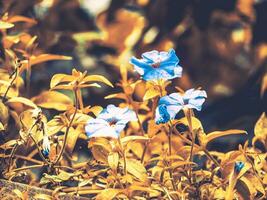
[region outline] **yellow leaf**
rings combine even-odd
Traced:
[[[203,127],[201,121],[195,117],[191,117],[192,127],[193,130],[197,130],[199,129],[203,130]],[[181,123],[187,126],[189,126],[188,121],[186,117],[184,117],[178,120],[174,120],[174,123],[177,124]]]
[[[30,58],[31,64],[31,65],[35,65],[40,63],[54,60],[72,60],[72,57],[60,55],[50,54],[42,54],[37,56],[33,56]]]
[[[14,24],[7,22],[1,21],[0,19],[0,29],[8,29],[14,27]]]
[[[255,143],[257,139],[258,139],[265,144],[267,135],[267,118],[265,113],[262,113],[262,114],[256,123],[255,128],[254,126],[254,131],[255,137],[253,139],[253,144]]]
[[[88,113],[91,112],[96,116],[104,109],[100,106],[92,106],[94,107],[90,107],[88,111]]]
[[[44,108],[53,109],[60,111],[64,111],[68,109],[68,107],[73,105],[73,103],[71,99],[67,96],[59,92],[55,91],[46,91],[37,96],[32,98],[32,101],[37,105]]]
[[[41,194],[36,194],[34,197],[34,199],[43,200],[52,200],[52,196],[45,194],[43,194],[39,193]]]
[[[108,163],[110,167],[112,170],[116,171],[118,166],[119,160],[119,156],[118,152],[110,152],[108,156]]]
[[[34,108],[34,109],[38,107],[30,100],[26,98],[22,97],[14,97],[12,98],[7,101],[7,105],[11,107],[17,112],[19,113],[25,110],[30,108]]]
[[[124,145],[122,146],[127,145],[128,142],[139,140],[137,141],[146,141],[150,139],[144,136],[127,136],[121,139],[121,143]]]
[[[150,87],[146,92],[143,98],[144,102],[145,101],[160,95],[160,91],[156,88],[154,87]]]
[[[89,82],[100,82],[104,83],[109,86],[114,87],[112,83],[107,79],[103,76],[101,75],[88,75],[90,76],[86,76],[83,80],[82,82],[84,83]]]
[[[121,189],[114,189],[108,188],[110,189],[101,190],[103,191],[96,196],[96,200],[112,200],[119,194],[123,192],[123,190]]]
[[[147,175],[145,167],[142,165],[140,161],[132,159],[127,159],[126,162],[127,163],[126,166],[128,172],[140,180],[140,181],[145,182],[147,181]]]
[[[69,153],[72,153],[76,144],[78,138],[81,133],[81,131],[79,131],[79,129],[70,128],[67,140],[66,149]]]
[[[220,137],[231,135],[246,134],[247,134],[247,132],[243,130],[233,129],[229,129],[231,130],[221,131],[215,131],[210,133],[206,135],[205,140],[205,144],[207,144],[213,140],[214,140]]]
[[[76,79],[76,77],[71,76],[73,75],[59,74],[55,74],[52,78],[50,82],[50,88],[54,88],[57,85],[61,83],[67,83],[72,81]]]
[[[114,98],[126,100],[127,98],[125,94],[123,93],[114,93],[116,94],[111,94],[107,96],[105,96],[105,99],[110,99]]]
[[[13,190],[13,191],[17,196],[18,197],[20,198],[18,199],[24,200],[24,196],[22,192],[20,190],[16,189]]]
[[[187,161],[176,161],[174,162],[173,162],[171,166],[164,168],[164,170],[175,169],[182,166],[187,165],[197,165],[195,163]]]

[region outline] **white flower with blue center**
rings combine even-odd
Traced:
[[[191,109],[195,109],[199,111],[202,109],[202,105],[207,97],[206,91],[202,90],[189,89],[183,94],[177,93],[173,93],[160,98],[157,109],[156,108],[155,120],[157,124],[164,123],[165,123],[175,118],[176,114],[182,109],[190,108]]]
[[[43,138],[43,146],[42,144],[43,150],[42,151],[45,156],[48,156],[50,152],[50,143],[49,139],[47,135],[44,135]]]
[[[179,60],[175,53],[174,49],[170,49],[169,52],[159,52],[155,50],[148,52],[142,54],[142,59],[138,59],[134,57],[130,58],[130,63],[134,65],[134,69],[141,75],[143,79],[147,81],[152,80],[158,80],[162,79],[167,80],[173,79],[177,77],[181,77],[182,75],[182,67],[178,65],[179,61]]]
[[[106,109],[105,109],[99,114],[97,118],[89,120],[86,125],[85,128],[87,135],[89,138],[96,137],[105,137],[118,138],[121,132],[129,121],[137,121],[137,117],[134,111],[128,108],[120,108],[113,105],[108,105]]]

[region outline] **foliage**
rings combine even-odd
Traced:
[[[22,179],[22,182],[36,185],[54,190],[55,195],[62,192],[79,195],[83,195],[95,199],[227,199],[267,199],[267,193],[267,130],[267,122],[266,113],[262,114],[255,126],[255,135],[249,145],[246,131],[235,129],[206,133],[202,125],[201,120],[196,117],[193,108],[200,112],[207,95],[204,90],[192,89],[185,91],[178,87],[173,94],[167,87],[175,79],[182,76],[182,68],[178,64],[179,60],[172,48],[169,52],[150,51],[143,54],[141,59],[133,58],[129,60],[136,70],[143,77],[139,78],[129,78],[128,69],[122,64],[120,68],[120,79],[116,85],[120,92],[111,92],[104,98],[108,101],[113,98],[121,100],[118,107],[111,105],[103,109],[101,105],[86,105],[83,98],[82,91],[94,88],[99,88],[103,85],[113,88],[114,84],[102,75],[93,75],[73,69],[71,74],[55,74],[50,81],[50,88],[36,96],[30,97],[31,83],[31,68],[41,63],[53,60],[71,60],[68,56],[40,53],[37,43],[37,37],[23,32],[17,35],[9,35],[9,29],[16,27],[16,23],[21,21],[29,25],[36,24],[35,20],[22,16],[9,17],[6,13],[0,20],[0,30],[3,37],[3,46],[5,58],[2,64],[0,86],[0,130],[5,142],[0,145],[2,169],[1,176],[6,179],[13,180]],[[233,135],[240,135],[247,139],[244,145],[240,144],[238,149],[225,153],[209,150],[209,144],[221,137],[229,137]],[[145,92],[141,101],[135,101],[134,96],[141,83],[145,87]],[[25,195],[18,191],[14,191],[20,199],[26,199]],[[34,169],[40,169],[41,177],[34,175]],[[54,110],[54,116],[47,115],[45,110]],[[266,77],[263,82],[262,94],[266,88]],[[23,172],[31,181],[23,179]],[[81,152],[90,156],[79,155]],[[45,195],[45,199],[53,198]],[[180,126],[186,127],[181,131]],[[178,118],[177,113],[182,114]]]

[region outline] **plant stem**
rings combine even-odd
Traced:
[[[77,96],[79,107],[82,111],[84,107],[83,102],[81,89],[77,89]]]
[[[59,154],[56,159],[53,163],[55,166],[58,163],[61,157],[62,156],[65,149],[67,140],[68,134],[73,122],[75,117],[78,110],[78,104],[77,89],[74,89],[75,101],[75,110],[73,115],[71,119],[67,128],[64,136],[63,145],[59,153]]]
[[[146,141],[145,144],[142,154],[141,158],[141,162],[143,165],[145,156],[147,149],[148,145],[148,141]]]
[[[10,171],[11,163],[16,150],[18,147],[19,146],[17,142],[16,144],[12,149],[10,157],[8,163],[8,173]]]
[[[120,148],[122,152],[122,155],[124,163],[123,170],[124,168],[124,175],[128,174],[127,173],[127,168],[126,157],[125,150],[123,148],[120,138],[120,137],[119,135],[118,141]]]
[[[16,172],[29,169],[38,168],[46,166],[48,164],[39,164],[37,165],[26,166],[24,167],[18,168],[13,170],[13,172]]]
[[[168,139],[169,152],[169,156],[171,156],[172,152],[171,147],[171,142],[172,130],[172,128],[173,130],[172,125],[169,126]]]
[[[213,161],[216,166],[221,168],[220,164],[216,160],[206,149],[202,149],[209,159]],[[190,145],[192,145],[192,142],[188,139],[182,135],[180,134],[182,133],[178,132],[174,127],[173,131],[174,129],[175,134],[179,137],[185,142]],[[195,144],[194,143],[194,147],[197,148],[201,148],[199,145]]]
[[[184,110],[188,123],[189,127],[189,129],[191,136],[192,142],[190,152],[189,161],[192,162],[193,162],[193,152],[195,141],[195,135],[194,131],[192,127],[192,111],[191,109],[188,109]],[[189,177],[191,181],[192,175],[192,169],[190,165],[189,168]]]
[[[28,98],[30,94],[30,82],[31,74],[31,70],[30,55],[28,58],[28,63],[26,73],[26,92]]]
[[[9,82],[9,86],[7,88],[6,92],[5,92],[3,97],[2,102],[5,101],[7,96],[8,92],[12,86],[16,79],[18,74],[18,70],[16,67],[15,71],[14,76],[10,83]]]

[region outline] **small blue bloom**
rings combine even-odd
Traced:
[[[134,57],[130,58],[130,63],[134,65],[134,69],[143,77],[143,79],[147,81],[152,80],[157,80],[161,79],[168,80],[173,79],[177,77],[181,77],[182,75],[182,67],[178,65],[179,61],[179,60],[175,53],[174,49],[170,49],[169,52],[159,52],[155,50],[148,52],[142,54],[142,59],[138,59]]]
[[[245,165],[244,162],[240,161],[236,161],[235,164],[234,169],[235,173],[238,173],[236,174],[240,173],[240,172],[244,166]]]
[[[155,120],[157,124],[169,122],[167,121],[174,119],[176,115],[181,109],[188,108],[195,109],[199,111],[202,109],[202,105],[207,97],[207,95],[205,91],[201,90],[189,89],[191,90],[187,90],[184,94],[177,93],[173,93],[160,98],[157,109],[156,110]]]
[[[44,156],[48,156],[50,151],[50,144],[49,139],[47,135],[44,135],[43,138],[43,146],[42,144],[43,150],[42,151],[44,155]]]
[[[89,138],[94,137],[107,137],[118,138],[121,132],[129,121],[136,121],[137,119],[135,112],[127,108],[120,108],[113,105],[108,105],[106,109],[105,109],[100,113],[96,119],[90,119],[85,127],[85,128],[87,135]]]

